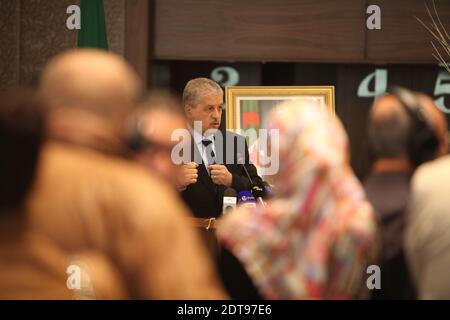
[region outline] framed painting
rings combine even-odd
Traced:
[[[312,99],[322,101],[324,105],[333,116],[335,113],[335,93],[334,86],[231,86],[226,88],[225,92],[226,96],[226,129],[241,134],[252,128],[257,132],[264,128],[268,114],[273,108],[286,101],[293,100]],[[246,136],[250,155],[250,159],[257,168],[261,175],[259,160],[258,135],[251,137]]]

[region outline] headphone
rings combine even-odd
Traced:
[[[418,166],[424,162],[432,160],[435,156],[439,146],[439,141],[437,136],[423,106],[421,104],[415,94],[405,88],[396,86],[390,88],[389,92],[395,96],[403,106],[411,121],[411,125],[407,145],[407,150],[408,156],[413,165]]]
[[[148,140],[143,133],[143,129],[145,125],[141,117],[141,113],[136,113],[130,117],[127,123],[125,135],[125,142],[129,149],[134,152],[137,152],[147,147],[151,144]]]

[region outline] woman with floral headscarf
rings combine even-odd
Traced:
[[[366,267],[374,261],[377,233],[374,213],[365,196],[364,191],[349,165],[347,137],[341,124],[322,104],[311,100],[287,102],[273,110],[269,116],[268,129],[279,129],[279,172],[272,177],[276,188],[275,195],[265,208],[259,207],[255,209],[241,208],[225,217],[218,230],[218,236],[226,251],[230,252],[242,265],[261,297],[268,299],[348,299],[361,297],[361,289],[366,286]]]

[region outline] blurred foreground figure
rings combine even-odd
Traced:
[[[273,200],[269,200],[266,208],[248,209],[242,208],[224,218],[218,229],[219,237],[226,248],[232,252],[243,265],[262,297],[268,299],[347,299],[360,297],[366,289],[366,267],[374,261],[376,253],[376,227],[374,214],[361,186],[349,166],[347,137],[340,123],[329,115],[325,107],[312,101],[294,102],[277,107],[269,116],[269,129],[279,128],[280,171],[272,179],[277,191]]]
[[[180,166],[175,165],[171,158],[172,149],[179,141],[171,141],[171,136],[174,131],[178,129],[187,129],[184,116],[181,105],[172,95],[167,92],[161,91],[152,91],[148,95],[135,111],[131,115],[126,127],[126,140],[129,147],[133,153],[133,158],[151,173],[156,175],[170,184],[175,188],[176,184],[177,171],[180,170]]]
[[[29,191],[33,183],[44,131],[44,117],[41,106],[33,91],[26,89],[14,89],[0,94],[0,149],[2,155],[0,159],[0,299],[72,299],[72,293],[66,288],[66,262],[65,255],[54,245],[44,237],[28,228],[24,211],[24,205]]]
[[[135,106],[140,94],[139,81],[128,65],[116,55],[93,50],[77,50],[65,53],[52,60],[43,72],[39,89],[49,106],[48,127],[49,140],[43,148],[37,179],[28,207],[28,212],[31,225],[48,236],[66,252],[71,254],[86,250],[103,254],[110,260],[120,274],[131,298],[158,299],[190,299],[225,298],[211,263],[196,233],[185,223],[188,212],[169,187],[132,162],[119,157],[128,151],[121,138],[124,122],[131,109]]]
[[[419,167],[412,180],[412,189],[410,211],[406,221],[405,240],[405,251],[419,299],[450,299],[450,208],[450,198],[448,192],[450,188],[450,156],[446,156]]]
[[[388,94],[377,99],[371,109],[368,124],[369,143],[373,161],[371,172],[365,181],[365,186],[368,198],[373,205],[380,222],[380,227],[382,244],[381,251],[381,290],[373,290],[372,299],[415,299],[416,295],[405,258],[403,247],[405,221],[407,208],[410,198],[410,182],[412,174],[418,165],[447,153],[446,133],[447,129],[445,117],[435,105],[430,97],[401,88],[393,88],[392,93]]]

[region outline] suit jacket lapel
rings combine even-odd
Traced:
[[[221,153],[222,159],[221,157],[222,161],[221,164],[225,165],[230,173],[233,172],[232,168],[232,164],[227,164],[227,140],[226,142],[227,136],[227,131],[225,130],[220,132],[222,135],[223,142],[221,147],[216,144],[215,145],[216,149],[216,153]],[[221,186],[218,186],[218,190],[217,195],[219,199],[223,196],[224,192],[227,187],[223,185],[219,185]]]
[[[228,164],[227,161],[227,142],[226,144],[227,133],[228,132],[225,131],[221,132],[223,135],[223,144],[220,152],[222,153],[222,164],[226,166],[229,171],[232,172],[232,169],[233,163]],[[233,152],[235,150],[229,150]],[[224,187],[223,189],[225,189]],[[234,160],[235,162],[235,159]]]

